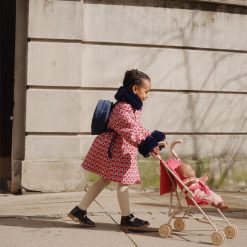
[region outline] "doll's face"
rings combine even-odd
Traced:
[[[191,178],[195,177],[195,172],[192,167],[192,166],[186,163],[182,163],[179,167],[178,172],[178,174],[184,178]]]
[[[133,88],[133,92],[143,101],[148,98],[148,93],[151,89],[151,81],[147,79],[143,79],[142,82],[142,84],[138,86],[139,85],[134,85]]]

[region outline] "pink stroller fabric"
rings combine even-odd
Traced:
[[[177,176],[177,174],[175,171],[175,169],[179,166],[181,161],[180,160],[172,159],[167,160],[169,161],[160,160],[160,195],[161,195],[175,191],[176,189],[177,182],[176,181],[172,174],[171,173],[169,178],[168,172],[165,167],[165,166],[171,169]],[[173,179],[173,182],[170,180]]]

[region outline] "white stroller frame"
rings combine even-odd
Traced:
[[[159,229],[159,233],[161,237],[168,237],[172,234],[173,228],[172,230],[171,223],[173,219],[175,219],[174,223],[174,227],[176,231],[182,231],[186,229],[187,223],[184,219],[194,219],[201,220],[201,222],[208,223],[213,227],[214,231],[211,236],[212,243],[217,246],[223,244],[226,238],[228,239],[232,239],[236,236],[238,232],[238,228],[234,225],[229,222],[220,209],[216,208],[221,218],[213,218],[206,215],[206,214],[199,205],[194,198],[194,194],[190,190],[183,182],[180,178],[171,168],[166,165],[162,163],[166,171],[174,189],[176,194],[177,202],[173,211],[172,212],[173,203],[172,198],[173,200],[173,191],[170,192],[170,203],[168,215],[170,216],[168,223],[160,226]],[[224,231],[219,231],[213,221],[223,221],[227,223],[227,225],[224,229]],[[188,196],[190,200],[195,204],[193,206],[188,204],[186,208],[182,207],[181,201],[184,197]],[[182,143],[182,140],[177,140],[172,143],[170,150],[172,155],[175,159],[179,159],[173,147],[178,143]],[[199,217],[195,217],[190,213],[195,207],[201,212],[203,216]],[[182,186],[181,190],[179,194],[176,188],[177,187],[172,178],[173,176],[177,182]],[[162,161],[161,157],[158,154],[157,158]],[[177,215],[184,213],[182,216],[177,216]],[[184,195],[185,191],[187,194],[186,196]]]

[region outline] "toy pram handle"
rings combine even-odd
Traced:
[[[174,149],[175,145],[177,144],[181,144],[182,142],[182,140],[178,139],[180,140],[176,140],[172,142],[170,149],[171,153],[174,158],[179,159],[179,158]]]
[[[177,144],[181,144],[182,142],[182,140],[178,139],[180,140],[177,140],[173,141],[170,147],[170,150],[172,155],[175,159],[179,159],[179,158],[174,149],[175,145]],[[164,141],[162,141],[158,143],[158,146],[162,146],[167,145],[167,143],[168,142]],[[160,155],[156,155],[155,157],[160,160],[162,160],[162,159]],[[165,142],[166,142],[165,144],[164,142]]]

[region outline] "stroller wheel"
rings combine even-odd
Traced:
[[[186,229],[187,225],[187,224],[186,220],[178,218],[174,221],[174,228],[178,231],[182,231]]]
[[[163,226],[162,224],[159,228],[159,234],[160,236],[166,238],[164,237],[169,237],[172,233],[172,229],[170,225],[168,224],[164,224]]]
[[[230,225],[226,227],[225,226],[224,232],[227,239],[232,239],[236,236],[238,232],[238,228],[234,225]]]
[[[211,236],[211,238],[213,245],[218,246],[222,245],[224,243],[225,237],[224,233],[220,231],[215,231]]]

